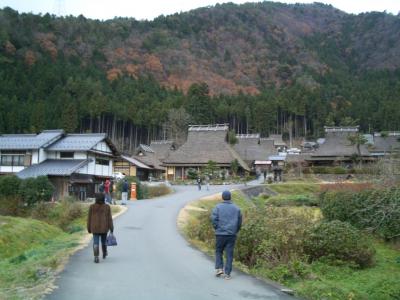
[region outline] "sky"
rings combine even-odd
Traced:
[[[238,4],[248,2],[260,2],[258,1],[249,1],[231,0],[229,1],[193,0],[111,0],[13,0],[0,0],[0,9],[8,6],[20,12],[31,12],[36,14],[41,13],[43,14],[48,13],[58,15],[72,15],[77,16],[81,14],[88,18],[104,20],[116,17],[132,17],[138,20],[151,20],[160,15],[168,15],[178,12],[184,12],[196,8],[215,5],[217,3],[233,2]],[[333,0],[329,1],[319,0],[318,2],[329,4],[346,12],[357,14],[362,12],[377,11],[381,12],[385,11],[397,15],[400,11],[400,0]],[[299,0],[295,1],[287,0],[289,1],[282,0],[278,2],[291,3],[311,3],[315,1],[305,1]]]

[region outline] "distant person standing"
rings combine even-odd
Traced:
[[[197,179],[198,190],[200,191],[201,189],[201,179],[199,176]]]
[[[124,180],[122,184],[122,191],[121,195],[122,201],[122,205],[126,205],[127,203],[129,187],[129,183],[128,183],[127,179],[124,179]]]
[[[99,186],[99,193],[104,193],[104,182],[101,182]]]
[[[105,203],[105,195],[102,193],[97,193],[95,196],[96,199],[94,204],[90,205],[89,210],[87,222],[87,231],[93,234],[93,244],[94,262],[97,263],[99,262],[99,245],[101,240],[103,259],[105,259],[108,255],[106,242],[108,230],[109,231],[113,232],[114,228],[110,206]]]
[[[231,201],[231,193],[228,191],[223,191],[222,196],[223,202],[216,205],[212,212],[211,219],[215,231],[216,239],[216,247],[215,251],[216,259],[215,263],[216,275],[218,277],[224,274],[224,278],[228,280],[231,279],[231,275],[233,259],[234,248],[237,234],[241,228],[242,220],[241,210]],[[223,256],[224,250],[226,254],[226,262],[224,268]]]
[[[206,186],[206,190],[209,191],[210,185],[210,177],[208,176],[206,176],[205,181]]]
[[[111,183],[109,179],[107,179],[104,184],[104,188],[105,200],[108,204],[111,204],[111,200],[110,189]]]

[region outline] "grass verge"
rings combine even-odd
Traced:
[[[82,204],[85,214],[74,220],[65,228],[76,228],[73,231],[63,230],[58,226],[46,222],[28,218],[21,218],[4,216],[0,216],[0,299],[39,299],[53,288],[53,283],[56,276],[63,268],[71,254],[77,250],[87,245],[91,237],[85,232],[86,227],[85,225],[88,205]],[[112,206],[113,215],[119,213],[121,209],[117,206]],[[51,223],[52,219],[47,220]],[[58,206],[55,210],[59,210]]]

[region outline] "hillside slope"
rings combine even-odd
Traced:
[[[318,78],[333,70],[341,70],[347,73],[357,73],[366,70],[392,70],[400,67],[400,17],[382,13],[372,13],[357,15],[349,15],[330,6],[320,4],[290,5],[269,2],[249,3],[241,5],[225,4],[167,16],[161,16],[150,22],[118,18],[104,22],[78,17],[55,18],[49,15],[40,16],[29,14],[20,14],[8,8],[0,11],[0,60],[22,59],[28,65],[33,65],[48,55],[54,60],[64,57],[83,65],[94,64],[107,74],[108,79],[112,80],[123,74],[136,77],[150,74],[160,83],[169,87],[177,87],[186,91],[193,82],[206,82],[213,94],[225,93],[234,94],[240,90],[252,94],[257,93],[266,86],[282,86],[296,82],[310,86],[317,84]]]

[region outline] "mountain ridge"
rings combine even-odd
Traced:
[[[7,58],[23,59],[27,65],[33,65],[44,56],[49,56],[54,60],[61,56],[78,61],[83,65],[94,64],[102,69],[110,82],[122,75],[136,77],[151,75],[162,85],[187,91],[192,83],[199,82],[207,83],[212,94],[235,94],[239,92],[256,95],[266,86],[283,86],[298,83],[312,87],[318,84],[319,78],[330,72],[340,70],[354,75],[365,70],[394,70],[400,67],[400,18],[386,13],[368,13],[357,15],[348,14],[331,6],[318,3],[310,4],[285,4],[269,2],[238,4],[229,3],[156,18],[152,21],[138,21],[126,18],[117,18],[107,21],[89,20],[82,16],[59,18],[48,15],[19,14],[8,8],[0,10],[0,23],[3,29],[0,33],[1,50]],[[27,36],[24,42],[12,31],[19,27]]]

